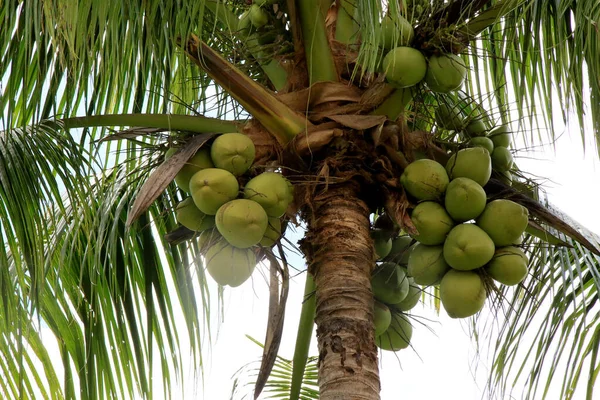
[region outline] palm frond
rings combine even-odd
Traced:
[[[1,388],[3,398],[37,398],[32,391],[45,387],[59,399],[78,389],[77,398],[130,398],[138,394],[151,399],[152,364],[155,358],[159,360],[165,391],[183,377],[182,362],[182,344],[192,349],[191,360],[196,369],[201,368],[201,335],[209,337],[210,300],[198,251],[193,243],[170,246],[162,237],[177,226],[173,211],[180,199],[173,185],[165,191],[134,226],[127,228],[126,222],[131,206],[140,187],[159,160],[153,152],[130,153],[130,159],[115,167],[96,172],[99,168],[86,163],[90,158],[72,138],[57,133],[54,122],[31,130],[15,130],[4,132],[1,140],[0,177],[3,181],[0,199],[2,226],[0,262],[4,266],[0,283],[1,296],[2,354],[1,373],[9,383]],[[39,343],[50,332],[56,341],[62,355],[62,365],[51,363],[48,351]],[[176,315],[183,315],[187,330],[177,330]],[[42,363],[44,378],[38,376],[31,364]],[[64,374],[64,381],[59,384],[56,377]],[[69,197],[60,197],[64,189]]]
[[[467,57],[471,68],[469,93],[491,93],[488,98],[477,96],[480,103],[486,103],[492,106],[492,100],[504,105],[513,104],[518,114],[520,129],[525,121],[535,128],[534,132],[547,131],[546,135],[527,135],[527,144],[546,140],[552,142],[555,138],[553,118],[562,118],[565,122],[575,115],[580,128],[583,146],[593,144],[595,139],[596,148],[600,153],[600,103],[594,99],[600,98],[600,48],[597,22],[600,18],[600,4],[595,1],[571,1],[531,0],[526,1],[504,17],[498,19],[472,41]],[[494,123],[510,123],[509,109],[502,109],[494,117]],[[591,126],[585,122],[585,115],[591,116]],[[490,7],[499,2],[491,1]]]
[[[291,389],[293,364],[292,360],[277,356],[273,369],[265,385],[262,398],[268,399],[289,398]],[[231,400],[250,398],[254,384],[253,380],[257,375],[259,370],[260,360],[241,367],[234,377],[234,384],[232,392]],[[318,357],[308,357],[301,385],[299,398],[303,400],[318,399],[319,394],[317,378],[318,368]],[[250,337],[247,338],[263,348],[263,345],[258,341]]]

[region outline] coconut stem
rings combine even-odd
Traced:
[[[361,187],[357,182],[351,181],[342,184],[330,185],[327,190],[316,195],[311,201],[313,213],[307,218],[309,222],[307,233],[301,247],[306,256],[310,271],[315,275],[316,295],[316,317],[319,354],[319,376],[320,396],[322,400],[352,399],[357,400],[379,400],[380,385],[373,322],[373,298],[370,279],[374,261],[373,246],[369,231],[369,207],[358,196]]]

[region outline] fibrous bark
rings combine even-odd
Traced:
[[[312,212],[308,219],[308,232],[302,246],[316,283],[316,317],[319,354],[319,376],[320,396],[321,400],[379,400],[380,387],[377,360],[377,349],[374,343],[373,310],[373,298],[370,282],[371,271],[374,264],[372,243],[369,234],[369,207],[358,197],[359,185],[351,180],[340,184],[329,184],[328,189],[315,195],[312,201]]]

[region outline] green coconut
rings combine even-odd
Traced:
[[[494,144],[492,140],[487,137],[472,137],[468,142],[468,146],[471,147],[481,147],[487,149],[490,154],[493,152],[494,148]]]
[[[389,308],[384,304],[378,301],[374,301],[374,317],[375,337],[379,336],[387,330],[390,325],[391,321],[391,313]]]
[[[211,157],[213,162],[216,167],[229,171],[235,176],[239,176],[245,173],[253,163],[255,155],[255,147],[251,139],[246,135],[239,133],[227,133],[221,135],[216,138],[211,146]]]
[[[287,179],[278,173],[272,172],[264,172],[253,178],[247,183],[244,189],[244,198],[249,199],[258,203],[262,206],[270,217],[281,217],[285,212],[290,202],[291,198]]]
[[[459,270],[472,270],[483,266],[492,259],[495,250],[494,243],[490,237],[480,228],[474,224],[460,224],[451,230],[444,244],[443,254],[446,261],[452,268]]]
[[[499,125],[493,129],[489,132],[488,136],[492,141],[495,146],[500,147],[504,147],[508,148],[511,143],[511,133],[510,128],[506,125]]]
[[[268,220],[268,224],[265,233],[259,243],[262,246],[266,247],[270,247],[274,245],[278,241],[281,236],[282,230],[281,222],[280,218],[270,217]]]
[[[389,15],[384,17],[381,23],[381,38],[384,48],[388,50],[398,46],[407,46],[411,43],[414,36],[414,30],[410,22],[400,15],[392,19]]]
[[[179,171],[174,179],[177,186],[186,192],[190,192],[189,184],[192,177],[195,173],[202,169],[209,168],[213,168],[214,166],[210,156],[210,148],[202,148],[197,151],[195,155],[190,158]],[[165,160],[169,159],[173,155],[179,150],[176,148],[169,149],[165,155]]]
[[[519,204],[510,200],[502,199],[498,199],[487,204],[483,212],[477,219],[477,225],[486,232],[493,241],[497,247],[509,246],[516,242],[527,227],[528,223],[528,210]]]
[[[269,18],[267,12],[261,8],[258,4],[253,4],[248,11],[250,20],[253,26],[257,28],[260,28],[268,23]]]
[[[202,253],[204,253],[211,247],[219,241],[224,240],[216,228],[216,227],[199,232],[197,236],[197,243],[199,248]]]
[[[372,275],[371,282],[374,297],[378,300],[387,304],[393,304],[401,302],[407,296],[409,289],[409,283],[406,274],[403,269],[397,264],[389,262],[385,262],[376,268]]]
[[[492,170],[491,157],[489,152],[485,149],[481,147],[460,149],[459,151],[451,156],[446,165],[446,169],[448,176],[452,179],[463,177],[471,179],[483,187],[490,179]]]
[[[405,299],[399,303],[393,304],[392,307],[397,310],[402,311],[408,311],[414,308],[418,303],[421,297],[422,291],[421,287],[416,284],[415,283],[413,278],[408,278],[409,282],[409,291]]]
[[[513,157],[510,151],[505,147],[495,147],[491,155],[492,165],[493,169],[502,172],[508,171],[512,168],[513,164]]]
[[[421,159],[413,162],[408,165],[401,176],[400,181],[407,192],[419,200],[434,200],[441,199],[449,182],[448,174],[442,165],[433,160],[425,159]]]
[[[528,259],[524,252],[519,247],[509,246],[497,249],[492,259],[487,266],[486,270],[491,277],[501,283],[510,286],[515,285],[523,281],[527,275],[528,271]]]
[[[443,246],[429,246],[421,244],[417,244],[411,253],[408,262],[408,275],[413,278],[414,282],[419,285],[425,286],[429,286],[438,284],[446,273],[450,268],[443,256]]]
[[[513,180],[513,176],[511,172],[509,171],[501,171],[503,172],[498,172],[499,176],[498,175],[498,179],[504,183],[509,186],[512,186]]]
[[[460,177],[452,180],[447,188],[445,196],[445,208],[449,215],[457,222],[464,222],[478,217],[483,211],[486,205],[487,196],[481,185],[469,178]]]
[[[487,128],[484,122],[481,118],[475,118],[470,121],[466,126],[465,130],[466,134],[470,137],[481,136],[485,136],[487,131]]]
[[[206,268],[213,279],[222,286],[228,285],[232,287],[240,286],[243,283],[252,275],[256,265],[256,257],[253,249],[242,249],[232,246],[226,240],[220,240],[209,248],[205,254]]]
[[[403,265],[407,265],[409,257],[411,253],[414,246],[410,246],[413,240],[410,236],[403,235],[392,239],[392,246],[390,251],[386,258],[387,261],[392,261],[398,264]]]
[[[215,220],[214,216],[206,214],[199,210],[194,203],[192,198],[188,197],[177,205],[176,210],[176,217],[178,222],[185,227],[194,231],[203,231],[211,228],[215,226]]]
[[[383,59],[383,70],[386,75],[386,80],[393,86],[397,88],[402,88],[414,86],[422,80],[425,76],[427,68],[426,59],[420,51],[410,47],[405,47],[401,46],[390,50]]]
[[[454,225],[454,221],[442,206],[435,202],[428,201],[417,204],[410,217],[419,235],[411,235],[415,240],[427,245],[438,245],[444,242],[448,233]]]
[[[457,131],[464,128],[464,117],[460,110],[457,106],[452,106],[442,103],[438,103],[435,113],[435,118],[438,125],[443,128],[449,130],[453,130]]]
[[[373,239],[374,248],[377,259],[381,259],[386,257],[392,249],[392,240],[384,235],[375,231],[370,234]]]
[[[390,325],[386,331],[376,338],[376,345],[383,350],[392,351],[396,351],[407,348],[409,346],[413,331],[412,326],[407,316],[399,313],[394,313],[391,317],[391,321]]]
[[[425,76],[425,80],[429,88],[434,92],[445,93],[458,89],[462,85],[467,73],[467,69],[464,62],[459,56],[452,54],[444,54],[440,55],[433,55],[429,58],[427,71]]]
[[[220,207],[227,202],[237,198],[239,191],[239,185],[235,176],[228,171],[217,168],[207,168],[196,172],[190,181],[190,192],[194,202],[198,209],[208,215],[215,215]]]
[[[486,291],[482,280],[477,273],[470,271],[465,271],[449,270],[443,278],[440,284],[440,297],[442,304],[448,315],[452,318],[465,318],[474,315],[483,308],[486,298]]]
[[[226,203],[219,208],[215,217],[216,226],[220,234],[233,246],[240,248],[247,248],[258,244],[262,239],[265,234],[268,224],[268,217],[264,210],[258,203],[245,199],[236,199]]]

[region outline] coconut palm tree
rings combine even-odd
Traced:
[[[8,0],[1,3],[0,59],[2,127],[0,134],[0,377],[2,398],[104,398],[153,397],[150,371],[155,359],[160,360],[165,390],[183,378],[182,356],[189,353],[199,372],[202,367],[202,340],[210,335],[209,316],[220,311],[209,291],[202,258],[205,249],[194,232],[178,224],[174,210],[186,195],[172,181],[191,157],[221,134],[239,132],[253,140],[255,154],[251,176],[266,170],[280,171],[294,185],[294,199],[283,219],[284,230],[304,221],[307,232],[299,247],[307,261],[306,292],[293,363],[277,358],[289,276],[284,238],[273,248],[259,248],[256,255],[269,266],[271,309],[264,356],[255,388],[259,395],[272,368],[293,368],[290,398],[298,398],[313,324],[317,323],[319,392],[322,399],[379,399],[380,384],[373,324],[373,295],[370,282],[375,265],[372,215],[383,216],[377,229],[393,237],[400,230],[417,233],[409,215],[415,204],[398,180],[409,163],[423,157],[444,163],[463,144],[456,130],[444,130],[433,116],[442,105],[482,119],[486,127],[511,123],[515,137],[530,145],[553,137],[552,116],[574,112],[583,128],[586,113],[593,123],[581,130],[584,138],[600,137],[599,6],[595,0],[358,1],[346,0],[66,1]],[[590,368],[587,396],[591,399],[598,368],[600,263],[598,239],[544,201],[542,189],[522,171],[514,171],[513,186],[495,174],[485,187],[488,198],[508,198],[528,208],[530,219],[523,245],[530,259],[529,277],[516,288],[488,287],[500,325],[489,391],[508,389],[507,375],[527,376],[528,396],[539,399],[558,366],[568,360],[561,398],[570,397],[585,368]],[[422,82],[409,88],[397,83],[420,67],[399,71],[383,59],[388,50],[409,40],[394,27],[387,39],[380,26],[385,15],[394,23],[402,15],[415,29],[410,46],[427,57],[454,53],[469,67],[462,89],[443,94]],[[526,339],[525,328],[542,315],[546,315],[523,362],[517,349]],[[48,334],[55,337],[62,362],[49,359]],[[187,329],[177,329],[175,319],[181,312]],[[178,150],[165,161],[165,152],[175,146]],[[317,391],[303,391],[305,397],[318,397]]]

